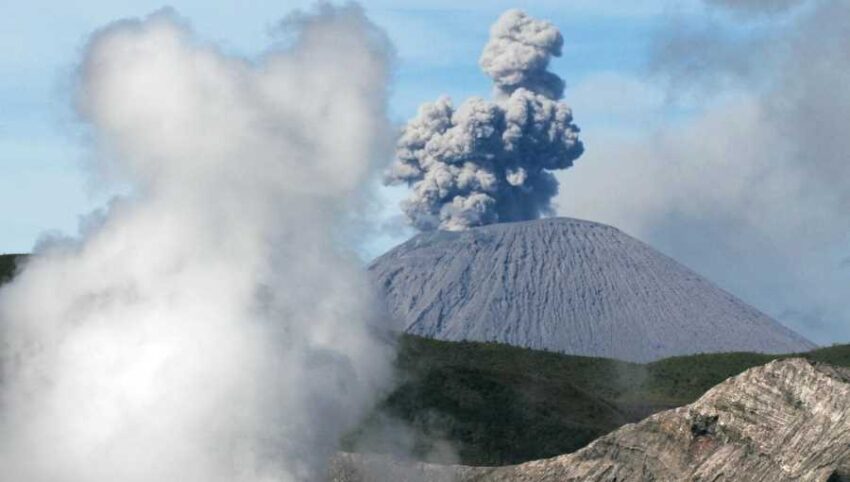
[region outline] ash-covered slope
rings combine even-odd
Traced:
[[[391,315],[402,323],[405,332],[445,340],[495,341],[530,348],[643,362],[670,356],[706,352],[745,351],[784,353],[808,350],[815,345],[663,254],[610,226],[568,218],[551,218],[533,221],[489,225],[459,232],[438,231],[420,234],[374,261],[369,269],[379,289],[383,291]]]
[[[693,404],[654,415],[637,424],[626,425],[573,454],[499,468],[482,468],[393,462],[385,457],[341,454],[333,461],[331,472],[333,482],[364,482],[368,480],[383,480],[429,482],[514,482],[596,481],[601,482],[677,481],[835,482],[850,480],[850,371],[801,359],[775,361],[718,384]],[[374,478],[372,474],[390,474],[386,479]]]

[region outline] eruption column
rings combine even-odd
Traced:
[[[491,29],[491,35],[480,59],[481,68],[494,82],[494,101],[475,97],[468,99],[456,108],[447,96],[421,106],[416,117],[408,122],[397,145],[396,160],[385,177],[388,184],[405,183],[411,187],[411,194],[403,204],[403,209],[412,225],[421,230],[459,230],[492,223],[535,219],[552,213],[551,200],[558,192],[558,182],[551,171],[569,168],[584,150],[571,111],[561,99],[565,84],[558,76],[547,70],[551,57],[561,55],[562,35],[551,23],[534,19],[519,10],[509,10],[503,14]]]

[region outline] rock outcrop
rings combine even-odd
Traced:
[[[570,354],[646,362],[670,356],[709,352],[750,351],[769,353],[805,352],[815,345],[668,257],[611,226],[562,217],[523,222],[495,224],[457,232],[438,231],[420,234],[374,261],[369,270],[392,315],[407,333],[450,341],[491,341]]]
[[[685,481],[838,482],[850,479],[850,371],[795,358],[771,363],[747,371],[716,386],[693,404],[654,415],[639,423],[625,426],[572,454],[507,467],[487,468],[392,462],[382,457],[341,454],[332,465],[332,479],[336,482],[396,481],[437,482],[507,482],[604,481],[611,482],[648,481]]]

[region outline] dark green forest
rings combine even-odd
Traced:
[[[537,351],[492,343],[445,342],[406,335],[399,339],[396,388],[386,396],[376,412],[346,439],[348,449],[391,451],[374,433],[379,433],[379,425],[388,418],[404,421],[415,429],[414,454],[427,460],[439,442],[451,442],[461,463],[475,465],[502,465],[558,455],[579,449],[594,439],[627,423],[638,421],[655,412],[693,402],[711,387],[748,369],[781,357],[800,356],[840,366],[850,366],[850,345],[821,348],[805,354],[779,356],[750,353],[705,354],[670,358],[644,365],[601,358],[584,357]]]

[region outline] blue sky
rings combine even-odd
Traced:
[[[373,1],[362,2],[369,16],[390,35],[400,58],[392,90],[391,114],[398,123],[412,116],[418,105],[447,93],[457,101],[472,95],[489,96],[490,83],[476,64],[492,23],[506,8],[519,7],[558,26],[565,39],[564,55],[550,67],[567,82],[566,101],[572,106],[587,149],[574,168],[558,174],[561,185],[557,213],[613,224],[661,250],[820,344],[850,339],[850,222],[844,220],[850,192],[843,144],[829,145],[850,106],[850,82],[843,80],[850,71],[838,53],[828,51],[828,45],[842,45],[840,23],[848,13],[834,0],[799,0],[796,10],[772,16],[723,10],[719,0],[654,0],[627,2],[612,0],[471,1]],[[53,2],[38,0],[6,4],[0,27],[0,252],[27,252],[45,231],[75,233],[79,217],[103,205],[113,194],[88,183],[83,166],[88,152],[72,113],[69,86],[82,48],[90,32],[120,18],[141,17],[167,5],[189,20],[198,35],[231,53],[251,57],[268,47],[275,24],[293,9],[309,7],[311,2],[182,1],[167,4],[144,0]],[[383,213],[388,229],[366,240],[366,255],[375,255],[412,234],[398,227],[398,204],[404,189],[383,189]],[[796,126],[812,126],[807,135],[822,136],[822,162],[806,153],[807,139],[792,143]],[[838,19],[836,30],[809,28],[828,18]],[[813,98],[820,91],[840,102]],[[759,0],[746,0],[749,6],[767,5]],[[818,118],[840,120],[818,126]],[[822,54],[825,62],[805,66]]]
[[[58,2],[38,0],[30,2],[13,2],[5,7],[0,23],[0,215],[4,226],[0,233],[0,252],[28,252],[43,231],[75,232],[78,217],[103,204],[111,194],[87,183],[79,164],[86,154],[85,146],[75,134],[75,124],[70,105],[69,83],[83,44],[92,31],[116,19],[143,16],[168,4],[188,19],[199,34],[232,52],[251,57],[267,47],[275,22],[295,8],[309,7],[310,2],[185,1],[168,3],[141,0]],[[688,10],[683,2],[587,2],[461,2],[408,2],[376,1],[363,3],[373,20],[387,30],[397,49],[400,60],[393,91],[392,114],[399,122],[415,113],[417,105],[445,93],[459,99],[472,95],[488,95],[489,82],[477,67],[477,59],[491,24],[506,7],[521,6],[532,14],[550,19],[561,28],[566,38],[565,55],[552,66],[572,87],[597,74],[638,75],[646,59],[647,39],[670,12]],[[619,123],[603,111],[578,113],[586,130],[595,126]]]

